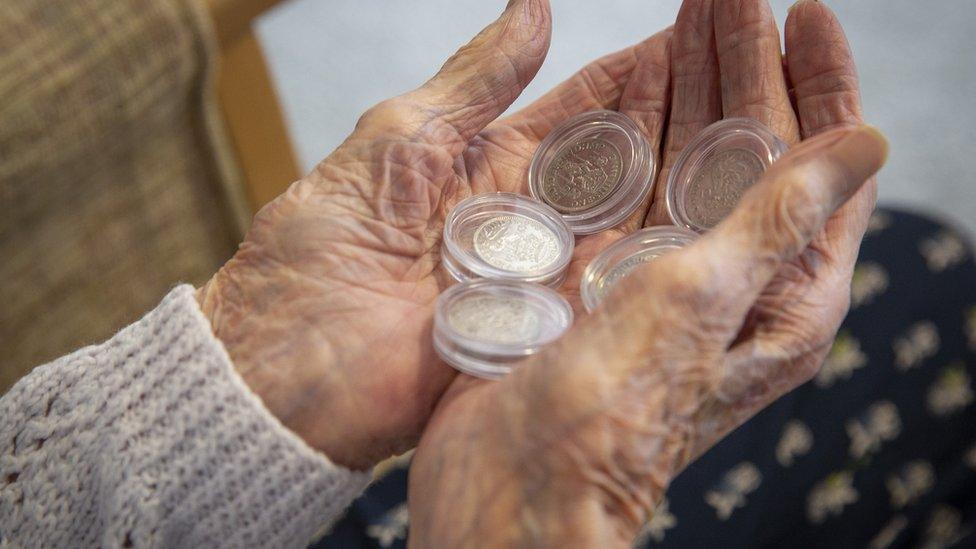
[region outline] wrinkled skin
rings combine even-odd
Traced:
[[[677,471],[742,421],[816,372],[846,309],[851,270],[875,198],[872,176],[884,159],[885,143],[873,130],[838,131],[803,144],[767,174],[729,219],[695,245],[646,266],[621,283],[598,312],[580,318],[570,333],[500,382],[489,383],[458,375],[435,356],[430,341],[434,300],[451,283],[439,266],[440,237],[446,215],[460,199],[488,191],[526,192],[525,176],[532,153],[551,128],[572,114],[600,108],[618,109],[635,119],[663,163],[653,197],[620,228],[579,240],[564,293],[576,305],[578,276],[591,257],[629,230],[667,222],[661,199],[668,166],[696,132],[722,117],[751,115],[793,144],[832,129],[861,123],[855,68],[838,22],[824,5],[806,0],[788,18],[785,71],[774,20],[764,0],[686,0],[675,27],[592,64],[523,111],[496,121],[539,69],[549,45],[550,18],[547,0],[513,0],[499,19],[450,59],[436,76],[419,89],[376,106],[363,116],[353,134],[312,172],[260,212],[239,252],[197,293],[202,307],[246,382],[285,425],[340,464],[361,470],[420,441],[411,475],[412,544],[423,547],[574,542],[627,544]]]
[[[668,82],[667,53],[670,32],[659,33],[642,43],[596,61],[519,113],[496,121],[536,73],[549,47],[550,9],[544,0],[517,0],[496,21],[450,59],[433,79],[417,90],[377,105],[362,116],[353,134],[315,170],[259,212],[239,252],[197,293],[204,310],[245,380],[284,423],[339,464],[365,470],[383,458],[413,448],[439,397],[458,374],[434,355],[430,334],[435,298],[452,282],[439,266],[441,233],[446,215],[456,203],[470,195],[496,191],[527,193],[526,173],[532,155],[549,130],[573,114],[601,108],[620,109],[644,127],[654,149],[659,147]],[[581,242],[572,267],[578,274],[600,248],[641,225],[646,208],[641,208],[622,228]],[[562,289],[573,302],[579,304],[577,274]]]
[[[733,215],[695,245],[661,258],[623,281],[596,313],[580,319],[566,336],[497,384],[460,378],[443,398],[414,457],[410,480],[411,544],[417,547],[498,546],[628,546],[676,474],[747,418],[817,373],[848,307],[850,275],[877,192],[873,176],[886,158],[886,143],[873,129],[843,129],[861,123],[856,71],[840,26],[828,8],[812,1],[798,4],[787,18],[785,69],[775,22],[766,0],[685,0],[671,39],[671,91],[670,120],[663,149],[664,166],[646,224],[666,223],[662,184],[678,153],[697,132],[718,119],[744,115],[758,119],[795,147],[743,200]]]

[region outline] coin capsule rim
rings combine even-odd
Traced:
[[[537,353],[541,348],[559,338],[572,326],[574,315],[572,307],[564,297],[551,288],[538,284],[514,280],[477,279],[459,283],[444,291],[438,298],[435,305],[433,336],[435,350],[443,360],[460,371],[480,377],[497,378],[511,370],[510,364]],[[481,294],[501,295],[529,303],[541,312],[540,321],[548,326],[540,330],[540,336],[520,343],[509,343],[493,342],[470,337],[457,331],[452,325],[448,317],[452,305],[463,299]]]
[[[667,179],[665,193],[665,206],[672,224],[700,233],[704,233],[711,229],[694,222],[686,212],[685,193],[696,175],[715,154],[726,150],[741,149],[749,151],[757,156],[763,165],[764,172],[789,150],[789,145],[777,136],[767,127],[755,119],[747,118],[729,118],[714,123],[699,132],[682,151],[673,165]],[[731,143],[740,143],[732,147]]]
[[[642,204],[653,188],[653,177],[656,167],[655,155],[641,130],[631,118],[617,111],[595,110],[578,114],[565,120],[550,132],[542,141],[533,156],[528,172],[529,190],[532,197],[544,203],[560,214],[576,235],[588,235],[612,228],[623,222]],[[548,168],[559,152],[571,143],[580,140],[593,133],[603,133],[609,131],[618,132],[629,146],[625,151],[620,144],[614,143],[621,156],[622,162],[620,179],[608,197],[589,208],[574,212],[561,212],[546,201],[541,189]]]
[[[605,297],[605,293],[600,293],[600,287],[604,279],[611,273],[616,266],[632,257],[660,249],[665,253],[694,243],[698,239],[699,234],[687,228],[669,225],[660,225],[641,229],[616,241],[593,258],[584,270],[580,283],[580,296],[585,310],[590,313],[597,309]]]
[[[445,221],[442,238],[442,263],[445,269],[455,280],[462,281],[480,278],[488,278],[538,283],[551,287],[558,287],[564,280],[575,249],[575,238],[570,228],[556,211],[547,205],[526,196],[505,192],[495,192],[471,196],[456,204]],[[558,258],[543,269],[523,272],[510,271],[493,266],[477,254],[474,249],[467,250],[459,242],[459,232],[468,224],[475,224],[474,231],[494,216],[519,215],[540,223],[553,232],[560,249]]]

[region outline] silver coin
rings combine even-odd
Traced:
[[[621,180],[623,161],[619,149],[610,141],[597,137],[589,137],[578,141],[560,151],[546,169],[540,189],[540,198],[561,213],[574,213],[594,207],[606,201],[617,188]]]
[[[541,319],[538,311],[523,301],[512,297],[488,295],[471,295],[453,304],[448,313],[447,319],[452,328],[461,335],[479,341],[506,344],[526,343],[537,340],[541,331]]]
[[[749,150],[737,148],[715,153],[694,175],[688,187],[685,208],[689,220],[700,227],[709,228],[713,227],[732,212],[744,192],[761,178],[765,170],[763,162],[758,155]]]
[[[476,229],[473,238],[473,246],[477,255],[489,265],[502,270],[519,273],[536,272],[550,266],[560,257],[560,244],[555,233],[541,222],[520,215],[508,214],[491,218]]]
[[[622,261],[616,265],[603,277],[598,286],[597,291],[597,297],[602,300],[612,289],[618,282],[627,276],[639,266],[655,259],[672,248],[656,248],[656,249],[640,252]]]

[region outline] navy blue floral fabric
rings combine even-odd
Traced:
[[[917,215],[881,209],[873,217],[852,282],[852,308],[819,375],[756,416],[679,475],[634,547],[873,547],[976,547],[976,421],[972,378],[976,375],[976,271],[971,248],[958,231]],[[408,460],[403,459],[368,489],[315,548],[385,548],[405,546],[409,520],[406,502]]]

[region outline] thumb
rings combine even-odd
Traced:
[[[551,30],[551,16],[548,0],[511,0],[500,17],[449,58],[436,75],[419,88],[374,108],[361,120],[360,125],[378,122],[382,130],[443,146],[454,156],[459,155],[470,139],[503,113],[515,100],[534,77],[544,61],[549,45]]]

